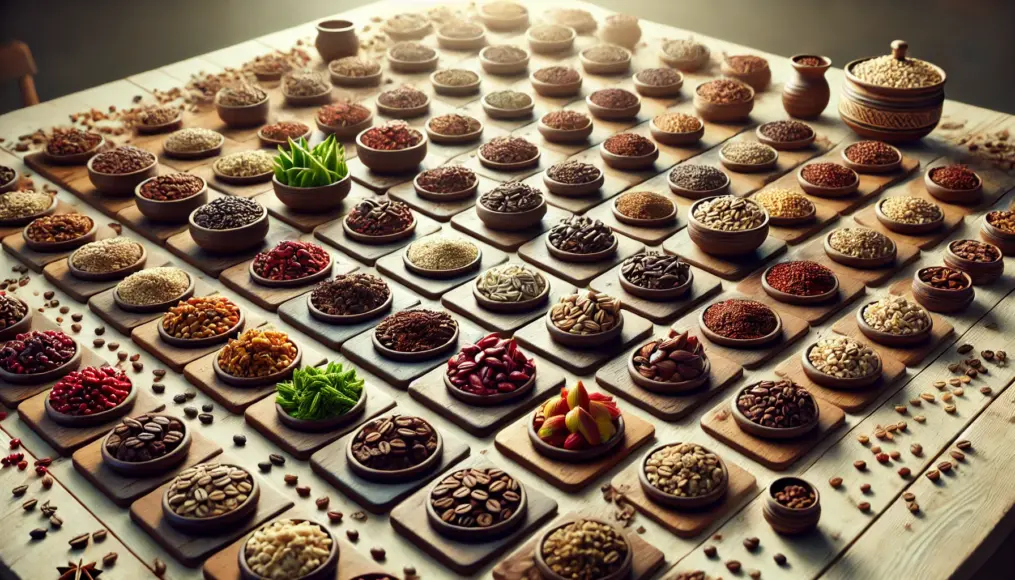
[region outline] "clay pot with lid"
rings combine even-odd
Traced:
[[[805,55],[796,55],[791,58],[791,63],[795,73],[785,85],[782,94],[782,100],[784,108],[791,117],[806,119],[813,119],[818,118],[827,106],[830,99],[830,90],[825,74],[831,64],[831,59],[823,56]],[[801,63],[800,60],[808,57],[820,59],[821,64],[816,66],[809,66]]]
[[[335,19],[320,22],[316,25],[317,33],[315,45],[322,59],[326,63],[343,57],[356,55],[359,48],[359,41],[355,31],[354,23],[346,20]]]
[[[816,527],[821,515],[820,496],[818,489],[807,481],[796,477],[781,477],[773,481],[768,488],[763,509],[763,517],[777,533],[790,535],[804,533],[810,531]],[[792,508],[781,504],[775,499],[775,495],[791,484],[807,488],[815,494],[815,500],[813,504],[805,508]]]

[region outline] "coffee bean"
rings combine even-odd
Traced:
[[[187,417],[191,419],[197,417],[198,411],[196,407],[190,406],[184,407],[184,412]]]
[[[967,450],[971,448],[972,447],[972,443],[968,440],[959,440],[956,444],[957,448],[961,450]]]
[[[60,528],[63,524],[63,519],[56,515],[52,515],[49,519],[50,525],[54,528]]]
[[[866,462],[861,460],[858,460],[853,463],[854,467],[858,470],[863,471],[866,469]]]
[[[285,457],[278,454],[269,454],[269,460],[273,465],[281,466],[285,464]]]
[[[760,543],[760,539],[755,537],[750,537],[743,540],[743,544],[745,548],[749,551],[755,551],[759,547]]]
[[[706,545],[703,550],[703,551],[708,558],[715,558],[717,555],[717,550],[716,546],[712,545]]]
[[[165,574],[167,569],[167,565],[159,558],[155,558],[153,562],[153,569],[156,575],[161,579]]]
[[[327,510],[328,506],[330,502],[330,498],[326,496],[315,499],[315,503],[318,509],[324,511],[322,510]]]
[[[372,547],[370,550],[370,554],[375,561],[384,561],[386,558],[386,552],[384,548],[380,547]]]
[[[294,486],[298,483],[298,476],[294,474],[284,474],[284,481],[287,485]]]
[[[940,477],[940,472],[937,470],[931,470],[926,473],[926,477],[932,481],[937,481]]]
[[[307,497],[310,495],[311,489],[309,486],[297,486],[296,491],[300,497]]]
[[[246,439],[245,435],[241,434],[237,434],[233,436],[233,441],[236,446],[244,447],[246,443]]]
[[[868,483],[862,483],[860,487],[861,492],[866,494],[870,491],[871,487],[872,486]]]
[[[33,511],[39,501],[35,499],[30,499],[22,504],[22,509],[25,511]]]
[[[776,553],[773,557],[774,561],[780,566],[784,566],[786,564],[787,560],[786,556],[781,553]]]
[[[841,486],[843,482],[843,478],[839,477],[832,477],[829,481],[829,483],[832,487],[836,489],[840,487]]]
[[[110,552],[102,557],[103,566],[110,567],[114,565],[118,558],[117,552]]]
[[[197,392],[192,390],[188,390],[183,393],[184,396],[186,400],[191,400],[197,397]]]
[[[36,540],[40,540],[45,538],[47,534],[48,530],[43,528],[36,528],[29,532],[31,539]]]
[[[182,404],[186,402],[188,400],[185,395],[181,394],[178,394],[173,396],[173,402],[177,404]]]
[[[205,403],[207,404],[202,405],[202,411],[206,413],[211,413],[214,409],[214,405],[210,403]]]
[[[101,529],[92,533],[92,540],[95,542],[101,542],[105,540],[107,536],[107,530]]]
[[[967,344],[963,344],[957,348],[957,352],[960,354],[965,354],[973,350],[973,345],[966,343]]]
[[[343,518],[343,513],[339,511],[328,511],[327,516],[332,523],[340,523]]]
[[[68,541],[71,549],[84,549],[88,545],[90,537],[88,533],[84,533],[74,537]]]
[[[272,468],[272,463],[268,462],[260,462],[257,464],[261,472],[269,472]]]
[[[28,489],[28,485],[23,485],[15,487],[12,491],[13,495],[17,497],[21,497],[26,493]]]
[[[351,542],[355,542],[358,541],[359,536],[359,532],[354,529],[350,529],[346,531],[347,537]]]
[[[160,383],[154,383],[151,387],[153,393],[158,394],[163,394],[165,391],[165,385]]]
[[[209,413],[202,413],[198,415],[199,421],[203,424],[211,424],[214,420],[214,416]]]

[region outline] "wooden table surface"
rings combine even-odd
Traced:
[[[1015,367],[993,365],[952,400],[957,412],[947,413],[933,382],[954,377],[947,365],[965,358],[954,351],[959,343],[1015,353],[1015,274],[1015,260],[1008,258],[1006,275],[991,285],[977,287],[974,304],[962,313],[942,316],[956,331],[862,410],[846,414],[845,421],[785,471],[776,473],[703,432],[699,421],[746,384],[774,376],[774,370],[843,319],[854,316],[857,306],[882,296],[921,267],[941,264],[943,251],[950,240],[976,237],[983,213],[1011,205],[1015,176],[973,163],[998,197],[992,206],[968,211],[944,241],[925,247],[915,260],[894,272],[889,282],[866,288],[866,295],[808,331],[800,340],[675,422],[667,422],[619,397],[622,410],[655,426],[655,439],[578,491],[565,493],[501,453],[494,445],[495,433],[479,439],[412,398],[409,393],[367,373],[368,383],[396,401],[398,413],[417,413],[494,464],[517,473],[529,485],[558,502],[561,512],[604,510],[601,489],[660,443],[687,440],[705,444],[754,476],[758,486],[734,509],[693,538],[679,538],[646,516],[635,516],[628,531],[664,552],[665,562],[653,578],[672,578],[683,571],[704,570],[712,577],[730,575],[724,563],[733,559],[766,578],[970,578],[1014,525],[1015,486],[1004,484],[1015,440],[1010,428],[1015,395],[1005,389],[1015,380]],[[69,457],[61,458],[10,409],[0,423],[0,449],[16,436],[32,457],[55,457],[50,470],[58,483],[47,493],[58,499],[66,527],[40,542],[27,539],[39,513],[21,513],[21,499],[8,495],[9,520],[0,542],[0,577],[49,578],[67,560],[98,560],[107,551],[119,551],[118,564],[103,572],[103,578],[141,578],[157,558],[167,563],[167,578],[201,579],[201,568],[189,568],[174,560],[118,507],[75,470]],[[294,502],[297,510],[327,521],[313,501],[324,496],[346,517],[329,528],[344,538],[346,530],[358,530],[359,541],[343,545],[369,560],[372,547],[384,547],[387,558],[377,566],[399,576],[410,565],[424,578],[458,577],[393,530],[386,515],[352,516],[363,509],[294,457],[264,474],[255,467],[278,449],[237,414],[228,412],[171,371],[161,380],[166,392],[153,396],[180,416],[184,405],[215,405],[213,424],[188,423]],[[64,123],[75,112],[154,102],[153,93],[183,86],[194,73],[223,71],[274,50],[289,50],[300,40],[313,57],[312,66],[325,70],[313,47],[313,22],[0,116],[0,162],[29,175],[37,187],[55,187],[61,201],[105,224],[112,221],[69,189],[26,166],[14,146],[19,135]],[[32,274],[29,282],[14,292],[42,316],[70,331],[70,314],[82,313],[80,343],[111,364],[117,364],[117,349],[140,354],[143,371],[127,370],[138,388],[149,390],[158,361],[108,324],[102,334],[105,345],[92,346],[102,320],[68,295],[56,290],[52,308],[43,293],[54,290],[40,274]],[[907,192],[928,166],[943,159],[964,160],[960,138],[979,131],[1015,128],[1015,120],[1008,115],[948,100],[938,129],[919,143],[901,148],[921,165],[909,179],[890,185],[869,200]],[[783,474],[802,476],[821,490],[823,514],[817,531],[799,538],[776,535],[761,516],[765,492],[772,479]],[[785,118],[779,92],[791,73],[789,59],[695,34],[712,49],[713,68],[686,76],[680,99],[644,101],[640,124],[668,107],[686,108],[695,85],[716,75],[718,55],[751,53],[768,58],[773,72],[772,87],[759,94],[752,123]],[[643,38],[636,50],[631,72],[661,65],[657,56],[662,39],[687,37],[694,32],[642,21]],[[815,125],[837,145],[858,139],[838,120],[837,106],[843,73],[837,67],[827,72],[833,100]],[[410,2],[384,1],[333,16],[376,30],[385,16],[421,8]],[[333,360],[348,362],[343,356],[239,296],[236,302]],[[586,75],[586,90],[579,99],[538,100],[537,109],[584,108],[584,94],[608,84],[630,87],[630,78],[608,79]],[[619,192],[657,183],[670,167],[659,165],[651,172],[629,173],[597,203],[609,203]],[[850,210],[774,261],[794,259],[835,227],[849,226],[868,204]],[[973,449],[935,484],[923,475],[949,457],[958,439],[971,440]],[[65,541],[80,531],[107,527],[112,536],[80,553],[68,549]],[[122,233],[146,245],[149,264],[181,263],[160,246],[125,226]],[[415,78],[386,71],[395,83],[351,94],[371,107],[376,93],[406,80],[430,90],[424,75]],[[856,438],[865,434],[888,451],[899,449],[902,458],[882,466]],[[467,99],[434,97],[434,111],[477,110],[479,94]],[[441,51],[441,67],[478,67],[474,53]],[[579,66],[576,51],[557,56],[533,55],[530,70],[556,62]],[[39,487],[34,473],[0,470],[5,491],[25,481]],[[522,31],[490,32],[488,42],[527,45]],[[877,441],[872,433],[904,419],[908,427],[892,441]],[[519,90],[530,90],[527,79],[510,82],[483,75],[483,92],[514,84]],[[500,131],[534,136],[532,120],[522,124],[488,123]],[[308,498],[300,497],[281,480],[289,472],[312,489]],[[232,297],[219,280],[183,263],[189,274]],[[937,398],[901,415],[894,408],[929,392]],[[673,160],[712,162],[708,150],[666,156]],[[615,131],[645,128],[597,122],[599,141]],[[205,106],[193,116],[201,126],[214,126],[215,111]],[[673,328],[697,331],[697,320],[685,313],[672,322]],[[572,155],[598,161],[596,152],[553,149],[553,158]],[[17,259],[5,252],[0,255],[0,271],[10,278]],[[569,6],[587,8],[602,25],[607,11],[580,1]],[[533,23],[542,19],[546,3],[528,2]],[[579,377],[565,372],[568,384],[580,377],[590,389],[599,390],[592,373]],[[741,545],[744,538],[759,537],[762,548],[752,554]],[[910,513],[901,495],[914,493],[921,512]],[[719,558],[709,559],[701,549],[709,543],[718,547]],[[723,280],[720,297],[734,293],[737,283]],[[754,128],[750,124],[721,133],[724,139]],[[192,391],[197,395],[182,406],[172,396]],[[778,552],[787,556],[789,567],[779,567],[771,557]],[[157,152],[162,138],[136,141]],[[489,578],[497,562],[483,568],[473,576]],[[592,36],[579,36],[575,47],[594,45]],[[292,113],[305,120],[312,119],[314,108]],[[837,491],[826,482],[840,476],[845,482]],[[507,551],[508,556],[534,537],[538,530]],[[472,148],[448,162],[468,162]],[[246,435],[246,446],[233,445],[234,434]],[[439,300],[420,299],[424,307],[440,308]],[[852,467],[858,458],[868,462],[864,473]],[[344,262],[364,268],[369,266],[343,254]],[[908,451],[914,443],[923,447],[919,458]],[[653,334],[663,335],[670,325],[656,325]],[[908,478],[896,473],[903,465],[912,471]],[[871,503],[868,512],[856,508],[860,501]],[[863,482],[873,486],[866,495],[858,489]],[[270,217],[273,231],[285,224]],[[450,213],[439,222],[451,229]],[[579,204],[573,208],[583,213],[593,209]],[[436,45],[432,34],[422,42]]]

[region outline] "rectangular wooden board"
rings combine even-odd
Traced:
[[[865,286],[861,281],[849,276],[838,276],[839,290],[835,300],[812,305],[796,305],[782,302],[768,295],[763,288],[762,279],[764,272],[757,272],[739,283],[736,288],[737,292],[777,309],[782,313],[787,313],[802,319],[813,325],[821,324],[865,294]]]
[[[662,247],[667,252],[678,256],[683,260],[701,269],[727,280],[741,280],[753,272],[764,267],[766,263],[785,253],[787,248],[786,243],[770,235],[761,246],[751,254],[733,257],[729,256],[716,256],[706,253],[691,240],[686,228],[665,241]]]
[[[703,270],[691,266],[693,279],[690,290],[683,297],[656,301],[635,296],[624,289],[619,280],[622,263],[609,271],[592,280],[589,285],[591,289],[620,299],[622,309],[627,310],[658,324],[667,324],[706,300],[722,292],[722,284],[719,278]]]
[[[0,402],[9,409],[16,408],[24,401],[52,388],[59,378],[39,384],[28,385],[4,384],[0,390]],[[80,368],[91,366],[101,367],[107,363],[100,356],[79,341],[78,345],[82,350],[82,356]],[[31,329],[40,331],[53,330],[60,330],[59,326],[52,322],[40,313],[36,312],[33,316]]]
[[[365,197],[372,197],[373,193],[357,183],[353,183],[350,194],[336,207],[330,210],[304,211],[295,211],[282,203],[272,190],[256,196],[254,200],[263,205],[271,216],[293,228],[303,233],[312,233],[316,228],[333,221],[339,220],[346,215]]]
[[[447,201],[438,201],[424,198],[418,195],[412,181],[399,184],[389,189],[387,193],[390,198],[405,203],[417,212],[441,222],[447,222],[454,216],[471,208],[477,203],[480,195],[496,186],[498,184],[485,177],[477,175],[478,187],[476,194],[462,199]],[[434,146],[431,141],[430,146]]]
[[[38,252],[28,247],[21,232],[4,237],[1,244],[5,251],[35,272],[41,274],[45,266],[50,263],[68,258],[77,248],[56,252]],[[118,234],[110,226],[103,224],[97,224],[96,241],[114,237]]]
[[[106,323],[125,335],[130,335],[132,330],[144,324],[161,318],[165,312],[143,313],[136,313],[124,311],[117,306],[113,295],[115,288],[92,296],[88,302],[89,309]],[[215,293],[215,289],[201,278],[194,278],[194,296],[208,296]],[[166,263],[162,266],[171,266],[171,263]]]
[[[815,261],[832,269],[840,280],[847,279],[856,280],[868,286],[876,287],[884,284],[897,272],[916,260],[920,255],[920,249],[915,246],[905,243],[896,242],[897,250],[895,263],[883,267],[872,269],[863,269],[847,266],[836,262],[827,256],[824,249],[824,236],[802,246],[795,256],[796,259]],[[855,227],[854,223],[843,223],[841,227]]]
[[[411,181],[418,173],[444,164],[447,160],[432,153],[428,153],[419,166],[406,172],[380,174],[366,167],[359,157],[347,161],[347,165],[352,179],[369,189],[381,194],[387,190],[399,184]]]
[[[460,286],[444,294],[441,300],[441,304],[448,309],[469,319],[481,326],[494,332],[509,334],[532,321],[543,316],[551,306],[557,302],[560,297],[575,292],[576,288],[572,285],[546,273],[540,272],[546,280],[550,287],[547,299],[543,304],[525,312],[516,313],[494,312],[481,306],[474,294],[474,289],[478,280],[474,280]]]
[[[624,327],[619,337],[607,344],[587,349],[580,349],[563,346],[553,340],[546,326],[547,317],[540,318],[517,330],[515,336],[521,346],[541,355],[570,371],[580,375],[587,375],[627,349],[646,338],[652,331],[652,323],[632,313],[624,313]]]
[[[518,250],[518,256],[525,261],[535,265],[540,268],[579,287],[585,287],[595,278],[609,270],[629,257],[645,249],[643,244],[620,234],[615,234],[618,243],[616,251],[608,258],[594,262],[575,263],[563,261],[551,255],[546,247],[548,234],[543,235],[521,246]]]
[[[47,264],[43,269],[44,277],[52,284],[78,302],[85,303],[94,295],[112,288],[118,284],[119,280],[99,281],[82,280],[75,277],[71,274],[69,267],[69,258]]]
[[[677,211],[672,220],[660,226],[648,227],[633,225],[620,221],[614,214],[615,204],[628,192],[642,191],[640,187],[634,186],[627,192],[622,193],[617,197],[592,208],[584,214],[591,218],[600,220],[615,231],[650,246],[656,246],[660,244],[666,239],[687,226],[687,220]],[[672,201],[676,210],[677,208],[676,196],[669,192],[659,193]]]
[[[379,258],[376,263],[376,267],[380,273],[397,281],[427,299],[438,300],[445,293],[459,286],[468,285],[480,274],[490,268],[506,262],[508,257],[505,253],[491,246],[471,239],[457,232],[444,232],[419,239],[420,243],[430,239],[445,239],[465,241],[474,244],[480,251],[479,261],[475,268],[460,275],[448,278],[429,278],[408,270],[405,261],[406,252],[398,252]]]
[[[190,363],[212,353],[219,351],[225,345],[229,338],[235,338],[241,331],[235,333],[230,337],[224,337],[221,342],[207,346],[196,348],[185,348],[171,345],[162,340],[158,330],[163,321],[161,317],[132,329],[130,334],[131,340],[147,352],[162,362],[174,372],[179,373]],[[252,313],[244,312],[245,322],[243,329],[257,328],[265,323],[264,319]]]
[[[944,215],[943,224],[931,232],[923,234],[904,234],[891,230],[884,226],[876,216],[875,205],[871,205],[857,213],[854,218],[857,223],[880,232],[899,243],[904,243],[912,245],[924,250],[928,250],[936,246],[951,235],[963,222],[964,214],[948,204],[938,204]],[[893,196],[885,196],[876,203],[881,203],[882,200]]]
[[[416,219],[416,227],[412,234],[400,240],[383,244],[367,244],[349,238],[344,232],[342,220],[337,220],[321,226],[314,231],[315,237],[337,248],[357,260],[371,266],[381,257],[397,251],[418,239],[441,230],[441,224],[423,215],[413,212]]]
[[[188,223],[163,223],[150,220],[141,213],[137,206],[133,205],[123,209],[116,215],[116,219],[124,224],[133,231],[153,242],[161,246],[165,245],[169,238],[188,230]],[[209,200],[212,199],[212,190],[209,190]]]

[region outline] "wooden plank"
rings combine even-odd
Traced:
[[[117,306],[113,295],[115,288],[92,296],[88,301],[89,309],[105,322],[123,334],[130,335],[132,330],[144,324],[160,318],[165,314],[161,312],[149,313],[133,313],[124,311]],[[217,292],[212,286],[200,278],[194,277],[195,287],[194,296],[208,296]],[[171,262],[165,262],[162,266],[173,266]]]
[[[800,357],[800,353],[796,353],[785,360],[773,371],[779,376],[792,381],[804,387],[813,395],[827,401],[849,413],[859,412],[874,402],[906,375],[906,366],[897,360],[890,356],[882,354],[878,351],[882,361],[882,375],[878,381],[866,388],[860,389],[835,389],[819,385],[808,378],[804,371]],[[804,350],[809,349],[811,345],[807,345]],[[869,341],[865,344],[871,345]]]
[[[839,284],[839,292],[833,301],[812,305],[795,305],[782,302],[773,298],[765,292],[762,283],[763,271],[759,271],[739,283],[736,288],[738,292],[778,310],[802,319],[813,325],[821,324],[833,316],[865,294],[865,287],[862,282],[850,276],[837,276]]]
[[[917,366],[943,343],[952,339],[954,329],[952,325],[940,315],[929,311],[933,325],[929,338],[918,345],[893,347],[875,343],[873,344],[879,351],[900,361],[907,366]],[[850,313],[837,321],[831,329],[835,332],[866,343],[874,343],[863,335],[858,326],[855,313]],[[858,308],[863,308],[867,304],[861,304]]]

